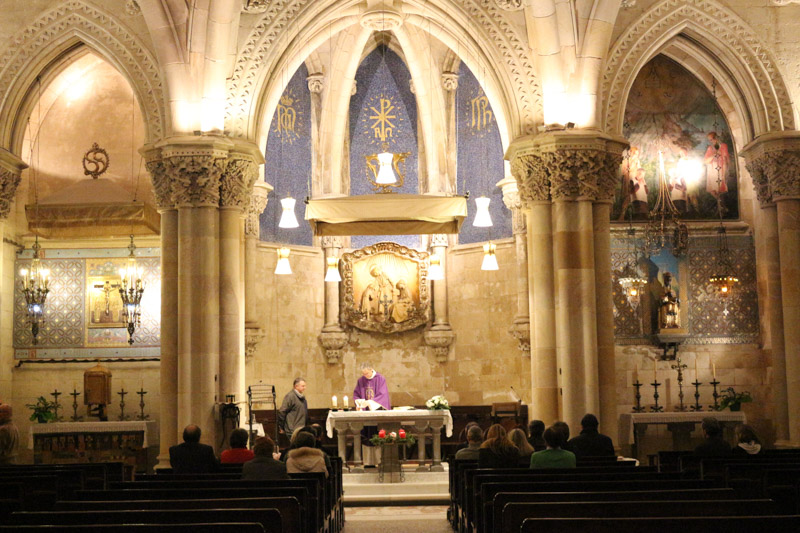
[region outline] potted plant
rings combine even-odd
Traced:
[[[29,421],[36,421],[39,423],[48,423],[56,419],[55,410],[55,403],[48,401],[45,397],[40,396],[35,404],[27,404],[25,405],[33,411],[30,417]]]
[[[733,387],[729,387],[722,390],[721,398],[718,409],[720,411],[728,408],[732,411],[741,411],[741,403],[746,403],[754,401],[751,395],[748,391],[738,392],[737,393]]]

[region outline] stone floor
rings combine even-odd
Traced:
[[[372,507],[346,507],[345,512],[345,526],[342,533],[453,533],[446,517],[447,506],[440,506],[394,506]]]

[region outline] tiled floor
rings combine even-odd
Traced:
[[[345,512],[346,523],[343,533],[447,533],[453,532],[446,518],[447,506],[384,506],[382,507],[346,507]]]

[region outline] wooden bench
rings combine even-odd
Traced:
[[[28,525],[0,526],[0,532],[16,533],[21,532],[72,533],[201,533],[265,533],[263,527],[257,523],[232,522],[230,523],[210,523],[185,525],[181,524],[126,524],[98,525],[92,524],[61,526],[43,525]]]
[[[791,532],[800,530],[800,516],[781,516],[733,517],[706,515],[701,517],[641,518],[548,518],[526,519],[523,523],[520,533],[585,533],[590,531],[594,533],[640,533],[647,532],[670,533],[766,533]]]
[[[519,502],[506,504],[501,514],[501,522],[496,530],[500,533],[518,533],[526,519],[535,518],[609,518],[662,517],[699,516],[709,515],[720,516],[751,516],[775,514],[775,504],[770,500],[704,500],[690,501],[626,501],[604,502],[557,502],[523,503]]]

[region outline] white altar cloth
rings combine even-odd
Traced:
[[[368,425],[377,425],[382,421],[389,421],[405,425],[412,426],[418,421],[433,420],[443,418],[446,436],[451,438],[453,430],[453,420],[449,410],[432,410],[415,409],[411,410],[389,410],[367,411],[329,411],[326,423],[326,430],[329,438],[333,438],[333,430],[337,421],[347,422],[351,421],[376,422]]]
[[[63,433],[100,433],[134,431],[143,431],[143,448],[148,448],[148,433],[151,431],[156,431],[155,425],[155,421],[95,421],[91,422],[62,422],[43,424],[34,424],[29,427],[29,439],[28,448],[34,449],[34,435],[44,434],[51,435]]]

